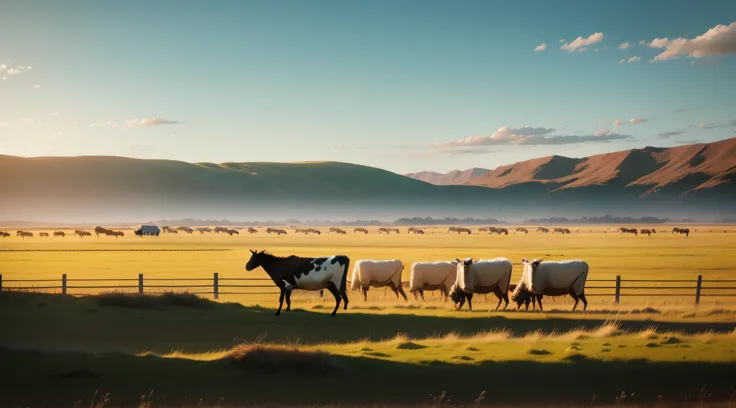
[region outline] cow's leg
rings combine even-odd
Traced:
[[[418,292],[419,293],[421,297],[423,302],[425,301],[424,292],[424,290],[423,289],[419,289]]]
[[[584,291],[583,291],[579,296],[583,303],[583,311],[586,311],[588,302],[585,296]]]
[[[388,288],[392,290],[392,291],[396,296],[398,300],[399,294],[399,293],[397,289],[395,284],[393,282],[389,282],[387,285]]]
[[[468,301],[469,310],[472,311],[472,301],[473,295],[472,293],[467,295]]]
[[[460,300],[459,304],[456,308],[457,311],[461,310],[465,303],[465,297],[462,297]]]
[[[367,301],[367,293],[369,289],[369,287],[362,287],[361,289],[364,296],[364,301]]]
[[[443,286],[443,287],[440,288],[441,293],[444,295],[444,301],[447,301],[449,296],[449,292],[448,288]]]
[[[400,282],[399,285],[397,288],[397,292],[403,297],[405,301],[409,301],[408,300],[407,296]]]
[[[276,312],[275,313],[276,316],[280,315],[280,314],[283,304],[285,296],[285,290],[281,288],[281,292],[279,298],[279,306]]]
[[[291,302],[290,297],[292,292],[291,290],[287,290],[285,293],[285,299],[287,306],[285,310],[286,311],[290,311]]]
[[[349,300],[347,294],[347,289],[345,284],[343,282],[342,288],[339,292],[343,303],[344,310],[347,310],[349,302]]]
[[[577,295],[575,294],[574,289],[570,289],[570,291],[568,292],[575,302],[573,306],[572,311],[574,312],[579,302],[579,299]]]
[[[538,295],[537,298],[537,302],[539,305],[541,313],[543,311],[542,301],[543,295]]]
[[[503,299],[503,296],[499,288],[495,288],[493,292],[498,299],[498,303],[495,309],[496,312],[498,310]],[[508,305],[508,301],[507,300],[506,305]]]
[[[335,316],[337,310],[338,310],[340,303],[341,299],[341,295],[340,292],[334,284],[334,283],[330,282],[327,288],[333,295],[335,299],[336,303],[335,307],[332,313],[331,312],[331,316]]]

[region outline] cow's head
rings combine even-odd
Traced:
[[[467,294],[456,284],[451,287],[450,292],[450,296],[451,300],[455,303],[455,308],[457,308],[458,304],[463,300],[466,298]]]
[[[251,256],[249,260],[245,266],[246,271],[251,271],[261,266],[265,252],[265,250],[258,252],[259,251],[250,250]]]

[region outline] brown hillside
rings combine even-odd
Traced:
[[[480,168],[473,168],[465,170],[454,170],[444,174],[440,173],[426,171],[406,174],[405,176],[437,185],[451,185],[466,184],[472,179],[485,174],[489,172],[489,170]]]
[[[548,191],[567,191],[592,187],[629,188],[633,191],[646,191],[645,195],[665,190],[676,195],[690,191],[711,189],[717,186],[729,185],[736,176],[736,138],[706,144],[702,143],[668,148],[648,147],[591,156],[581,159],[553,156],[538,158],[500,167],[464,182],[458,180],[455,184],[473,185],[499,189],[533,183],[550,186]],[[449,180],[442,177],[454,176],[459,172],[455,171],[442,175],[433,176],[433,180]]]

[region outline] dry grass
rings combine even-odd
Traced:
[[[328,373],[335,370],[337,366],[329,353],[318,350],[305,350],[295,346],[255,344],[243,344],[231,349],[224,357],[230,364],[252,368],[269,373],[284,372],[309,373],[311,375]]]
[[[161,309],[167,307],[182,307],[202,309],[214,307],[217,303],[190,293],[185,292],[181,293],[167,292],[155,295],[147,294],[133,294],[118,292],[108,292],[97,295],[97,304],[101,306],[134,308],[141,309]]]

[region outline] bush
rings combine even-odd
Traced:
[[[214,307],[215,302],[209,300],[190,293],[181,293],[167,292],[155,295],[147,294],[132,294],[117,292],[110,292],[108,293],[103,293],[97,296],[97,303],[101,306],[124,307],[144,309],[161,309],[167,307],[184,307],[201,309]]]

